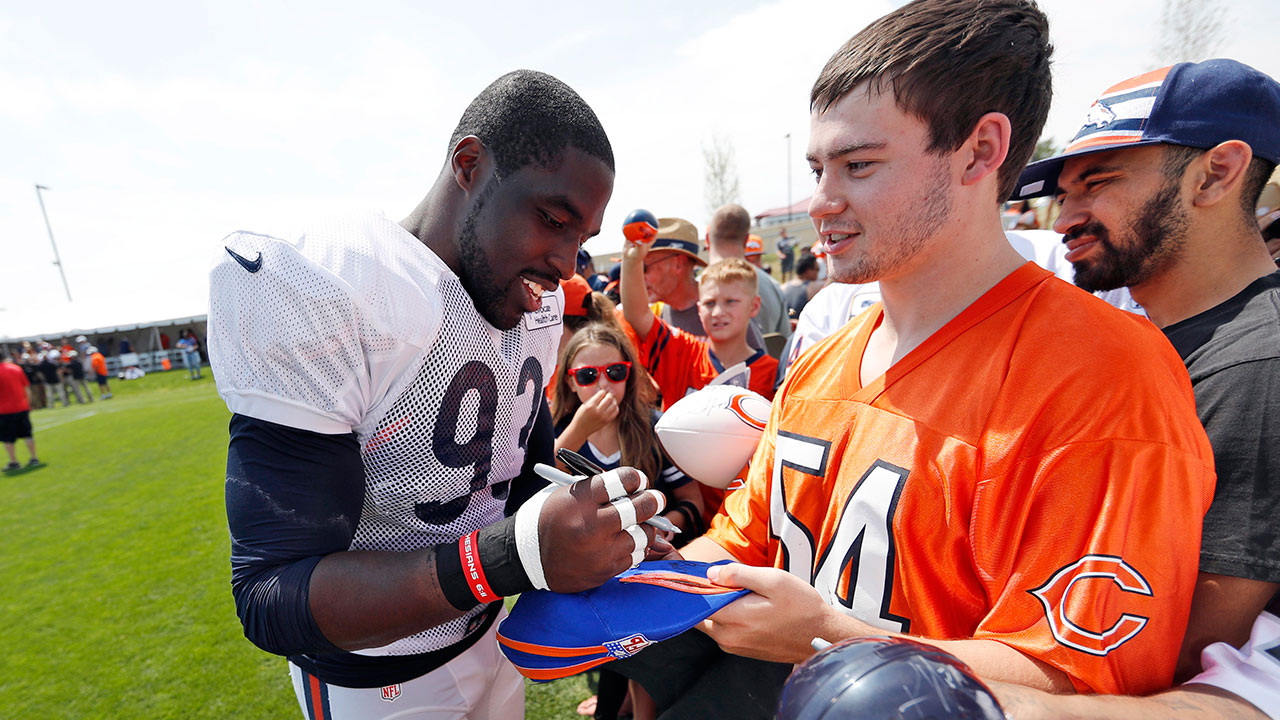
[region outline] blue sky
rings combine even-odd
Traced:
[[[702,148],[718,133],[735,146],[743,204],[752,213],[786,203],[788,166],[795,200],[806,196],[812,184],[805,161],[808,88],[830,54],[859,28],[898,3],[886,1],[780,0],[776,2],[536,3],[265,3],[233,2],[9,3],[0,8],[0,161],[0,337],[200,314],[207,304],[206,272],[223,236],[237,228],[279,233],[319,213],[375,209],[399,220],[426,192],[444,160],[448,135],[467,102],[496,76],[520,66],[543,70],[568,81],[597,110],[614,144],[619,174],[602,237],[587,246],[598,251],[619,246],[621,218],[635,206],[705,224]],[[1093,97],[1106,86],[1151,67],[1160,0],[1046,0],[1056,53],[1054,106],[1046,133],[1062,141],[1073,133]],[[1273,49],[1280,4],[1266,0],[1231,2],[1223,54],[1280,77],[1280,54]],[[43,195],[75,301],[66,302],[35,194],[36,182],[51,188]]]

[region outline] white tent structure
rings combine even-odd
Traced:
[[[106,356],[109,374],[115,374],[125,367],[134,365],[148,372],[163,368],[163,360],[169,359],[171,367],[183,367],[183,354],[174,347],[181,330],[192,330],[200,341],[202,360],[207,362],[207,354],[204,347],[207,329],[207,315],[198,315],[134,324],[109,326],[89,329],[76,329],[25,336],[0,338],[0,347],[13,356],[21,355],[23,341],[37,342],[46,341],[57,346],[65,345],[78,346],[74,338],[83,335]]]

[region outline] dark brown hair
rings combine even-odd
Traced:
[[[999,171],[999,201],[1008,198],[1032,153],[1047,118],[1052,92],[1050,62],[1053,48],[1048,40],[1048,20],[1032,0],[916,0],[878,19],[851,38],[829,59],[811,90],[811,111],[824,111],[865,82],[874,93],[892,89],[897,107],[929,124],[931,152],[939,154],[957,151],[985,113],[998,112],[1008,117],[1012,126],[1009,152]]]
[[[558,426],[571,420],[582,404],[569,382],[569,371],[577,354],[585,347],[591,345],[604,345],[616,348],[624,360],[632,364],[626,383],[623,399],[619,404],[619,415],[615,421],[621,452],[621,464],[637,468],[653,479],[659,477],[663,456],[650,419],[656,406],[656,391],[652,380],[638,359],[630,341],[617,324],[591,323],[574,334],[561,357],[552,382],[551,411],[554,423]]]

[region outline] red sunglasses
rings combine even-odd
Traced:
[[[628,378],[632,362],[626,361],[620,361],[602,366],[582,366],[568,370],[579,386],[586,387],[596,384],[602,371],[611,382],[622,382]]]

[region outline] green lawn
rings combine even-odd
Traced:
[[[223,480],[228,414],[206,369],[204,380],[190,381],[181,371],[153,374],[133,382],[112,381],[114,399],[32,412],[41,467],[0,474],[0,526],[6,530],[0,560],[0,718],[300,718],[283,660],[258,650],[242,637],[229,589],[228,540],[223,504]],[[528,718],[575,717],[574,706],[590,693],[581,677],[529,687]],[[25,462],[25,448],[19,443],[19,459]]]

